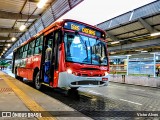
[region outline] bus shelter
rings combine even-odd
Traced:
[[[144,54],[139,54],[128,56],[127,57],[128,64],[127,69],[127,75],[142,75],[146,76],[146,74],[149,78],[151,76],[155,77],[158,75],[156,75],[159,68],[160,54],[156,53],[148,53]]]
[[[160,53],[156,52],[158,53],[143,53],[131,55],[115,56],[110,56],[110,70],[113,74],[112,70],[113,71],[118,74],[120,73],[128,75],[141,76],[155,77],[160,76]],[[159,74],[156,73],[159,71]]]

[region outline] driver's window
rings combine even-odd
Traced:
[[[66,51],[66,55],[70,57],[71,57],[71,52],[70,48],[73,40],[74,38],[74,36],[70,34],[66,34],[65,32],[65,39],[64,40],[66,47],[65,46]]]

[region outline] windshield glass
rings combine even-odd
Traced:
[[[86,36],[78,34],[67,32],[65,32],[64,38],[65,46],[66,60],[68,61],[82,63],[88,64],[101,65],[107,65],[108,61],[106,51],[106,44],[103,42],[94,38],[93,38]]]

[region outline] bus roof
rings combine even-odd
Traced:
[[[96,30],[103,32],[105,34],[106,34],[105,31],[98,28],[96,26],[90,25],[86,23],[79,21],[71,19],[61,19],[63,20],[53,22],[53,23],[44,29],[39,32],[35,35],[23,43],[18,47],[15,49],[15,50],[24,45],[36,38],[50,30],[57,27],[58,28],[62,27],[63,26],[65,22],[75,22],[81,24],[83,24],[87,26],[95,29]]]

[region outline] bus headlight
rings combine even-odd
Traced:
[[[67,71],[67,73],[72,74],[72,70],[68,68]]]
[[[105,72],[105,76],[109,75],[108,74],[108,72]]]

